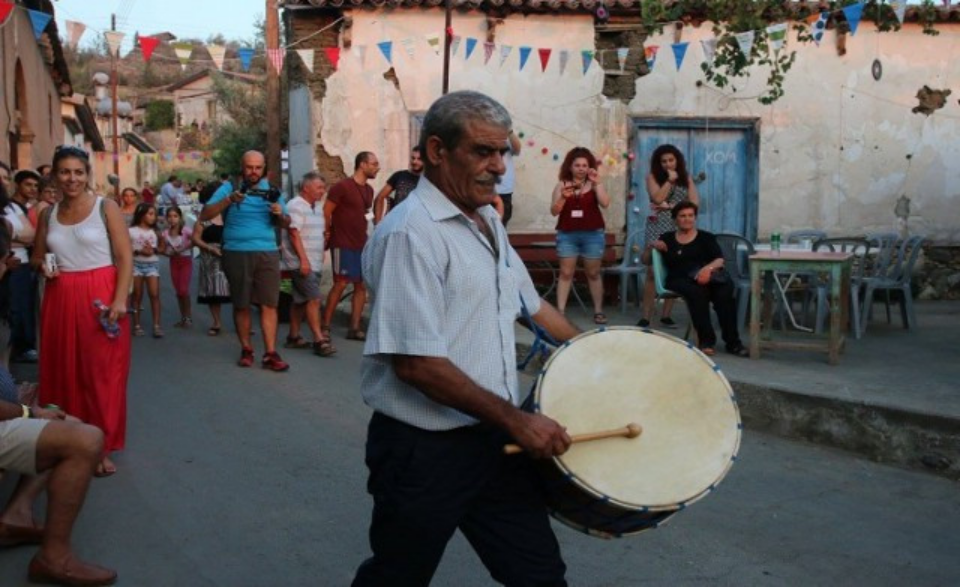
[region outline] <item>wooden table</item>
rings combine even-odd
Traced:
[[[751,295],[754,301],[751,305],[750,330],[750,358],[760,358],[760,348],[825,349],[828,353],[828,362],[833,365],[837,364],[845,343],[844,329],[848,318],[850,282],[853,255],[849,253],[782,251],[778,253],[762,252],[750,256]],[[772,331],[772,305],[769,298],[763,298],[763,278],[768,272],[772,278],[774,273],[828,273],[831,277],[829,330],[825,339],[817,340],[775,340]],[[764,332],[761,336],[761,305],[763,309]],[[766,294],[772,295],[775,289],[768,286]]]

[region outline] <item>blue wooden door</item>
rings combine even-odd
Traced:
[[[628,234],[638,230],[642,232],[650,212],[649,200],[646,190],[645,178],[650,169],[650,158],[656,148],[664,144],[674,144],[685,156],[688,172],[694,180],[700,196],[699,227],[714,233],[735,233],[756,241],[758,202],[758,135],[755,120],[661,119],[636,119],[635,124],[636,133],[633,165],[631,173],[631,196],[628,200],[627,219]]]

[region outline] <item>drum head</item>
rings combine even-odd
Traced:
[[[638,439],[615,438],[576,443],[566,454],[553,460],[575,483],[599,499],[633,510],[676,510],[706,495],[725,475],[736,456],[740,440],[740,420],[731,385],[712,361],[688,343],[658,332],[634,328],[616,327],[582,334],[556,351],[537,380],[534,409],[558,421],[573,435],[623,427],[634,421],[643,428]]]

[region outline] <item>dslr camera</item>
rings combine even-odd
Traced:
[[[247,197],[256,197],[265,199],[271,204],[276,203],[281,199],[282,195],[281,191],[277,188],[271,186],[269,189],[262,189],[246,186],[242,186],[238,191]]]

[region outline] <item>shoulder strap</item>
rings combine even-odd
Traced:
[[[105,200],[103,197],[99,197],[99,211],[107,236],[108,246],[110,253],[111,263],[115,265],[115,257],[113,248],[113,244],[107,219],[105,207]]]

